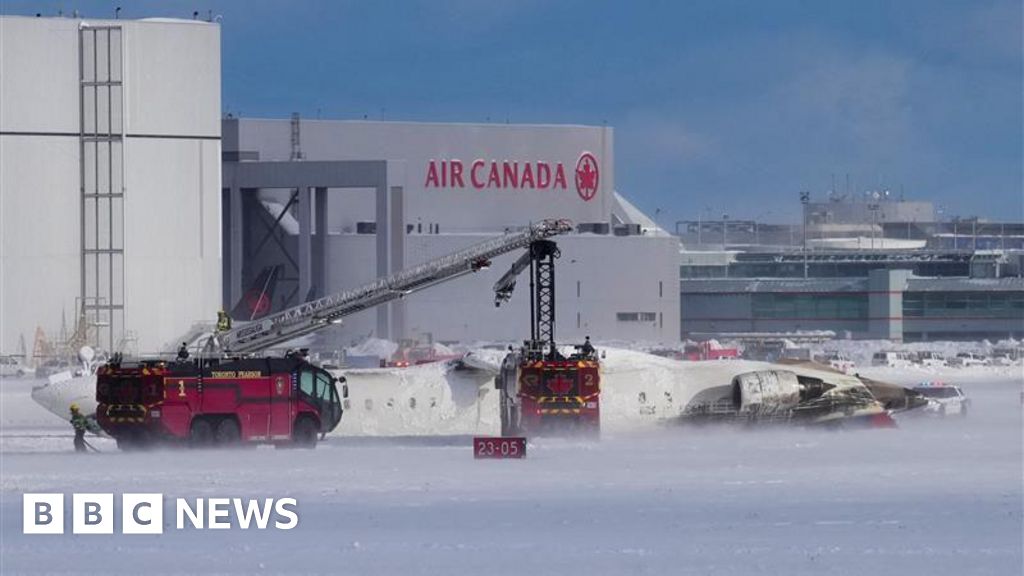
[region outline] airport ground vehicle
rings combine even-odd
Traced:
[[[509,435],[579,432],[586,435],[597,435],[600,429],[600,375],[598,355],[588,339],[584,344],[575,346],[573,352],[564,354],[555,343],[555,285],[554,262],[560,255],[557,245],[551,240],[539,240],[532,243],[529,249],[494,286],[496,307],[510,298],[518,275],[529,267],[531,294],[531,337],[517,350],[510,350],[495,380],[495,386],[500,392],[502,435]]]
[[[815,357],[815,361],[828,366],[837,371],[849,374],[853,372],[856,367],[856,363],[844,354],[836,352],[832,352]]]
[[[904,368],[912,366],[913,360],[911,353],[899,351],[881,351],[873,354],[872,359],[872,366],[880,366],[896,368]]]
[[[432,343],[426,344],[421,344],[417,342],[408,340],[400,343],[399,347],[392,356],[391,360],[386,363],[388,367],[405,367],[457,359],[462,355],[456,354],[446,354],[438,353],[437,349]]]
[[[251,442],[287,443],[307,447],[315,446],[318,435],[334,430],[342,416],[342,399],[347,397],[347,386],[338,391],[337,380],[324,370],[309,363],[302,354],[297,353],[281,358],[233,359],[181,359],[171,362],[156,361],[120,362],[115,359],[97,370],[97,421],[104,430],[115,438],[122,449],[139,448],[162,442],[181,441],[197,447],[228,446]]]
[[[717,340],[710,340],[686,346],[683,356],[685,360],[694,361],[709,360],[738,359],[740,355],[740,351],[736,348],[722,347]]]
[[[948,360],[941,354],[936,352],[926,351],[917,352],[916,359],[916,363],[924,367],[933,368],[945,367],[948,366]]]
[[[189,439],[193,445],[207,445],[211,440],[229,444],[240,440],[315,444],[315,435],[332,430],[341,418],[341,401],[328,373],[308,362],[303,355],[288,354],[283,358],[266,356],[267,350],[337,323],[345,316],[383,304],[427,287],[487,268],[492,258],[521,248],[531,248],[548,237],[572,231],[572,224],[563,220],[546,220],[371,282],[360,287],[310,301],[232,328],[227,313],[221,313],[216,332],[199,336],[192,361],[186,341],[175,360],[152,359],[128,362],[116,357],[98,369],[96,382],[97,422],[124,447],[146,445],[154,438]],[[286,420],[276,404],[288,405],[293,417]],[[252,412],[265,404],[272,413]],[[255,293],[254,302],[265,302],[263,293]],[[162,403],[171,400],[166,410]]]
[[[991,357],[993,364],[1007,366],[1017,364],[1024,360],[1024,349],[1017,347],[1001,347],[993,349]]]
[[[991,359],[983,355],[969,352],[960,352],[952,360],[952,365],[962,367],[983,366],[987,366],[991,365]]]
[[[928,405],[924,407],[924,413],[936,415],[944,417],[948,415],[958,415],[965,417],[970,406],[970,401],[959,387],[940,382],[925,382],[914,387],[913,391],[925,396],[928,400]]]
[[[16,356],[0,356],[0,376],[8,377],[15,376],[22,376],[28,373],[29,371]]]

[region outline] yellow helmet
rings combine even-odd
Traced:
[[[77,412],[79,411],[79,407],[77,403],[72,403],[69,408],[71,412]]]

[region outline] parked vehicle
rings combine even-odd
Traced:
[[[809,348],[791,347],[786,347],[781,352],[778,359],[787,360],[792,360],[809,361],[813,360],[812,352]]]
[[[920,393],[928,399],[928,404],[923,409],[925,413],[944,417],[948,415],[958,415],[962,417],[966,417],[971,402],[964,394],[959,387],[939,382],[925,382],[913,388],[914,391]]]
[[[14,356],[0,356],[0,376],[7,377],[15,376],[18,377],[22,376],[30,372],[31,370],[27,368],[21,363],[20,359]]]
[[[995,348],[991,356],[993,364],[1007,366],[1019,364],[1024,360],[1024,349],[1017,347],[1004,347],[1002,348]]]
[[[932,368],[947,367],[949,364],[945,356],[940,353],[929,351],[922,351],[917,353],[916,358],[916,363],[924,367]]]
[[[691,361],[713,360],[734,359],[738,359],[740,355],[740,351],[736,348],[725,347],[715,340],[709,340],[694,344],[687,344],[684,348],[683,359]]]
[[[953,365],[962,367],[983,366],[990,366],[992,363],[991,359],[981,354],[968,352],[960,352],[952,361]]]
[[[856,366],[854,361],[842,353],[834,352],[820,355],[815,358],[816,362],[827,365],[838,371],[849,374],[853,373]]]
[[[896,368],[904,368],[913,366],[913,357],[911,353],[898,351],[883,351],[875,353],[872,357],[872,366],[880,366]]]

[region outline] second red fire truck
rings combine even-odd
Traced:
[[[588,340],[569,354],[564,354],[554,342],[555,313],[555,288],[554,261],[561,255],[555,242],[544,239],[532,242],[530,248],[495,285],[495,304],[499,305],[510,298],[519,274],[529,268],[531,293],[531,336],[518,351],[510,349],[495,380],[495,387],[500,390],[502,436],[513,436],[552,433],[581,433],[585,435],[598,435],[600,428],[600,368],[598,355]]]

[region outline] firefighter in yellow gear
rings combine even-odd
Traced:
[[[231,319],[224,309],[218,310],[217,332],[225,332],[231,329]]]
[[[75,431],[74,442],[74,447],[76,452],[87,452],[84,436],[86,431],[89,427],[89,423],[85,416],[81,413],[78,405],[73,403],[70,407],[71,416],[70,421]]]

